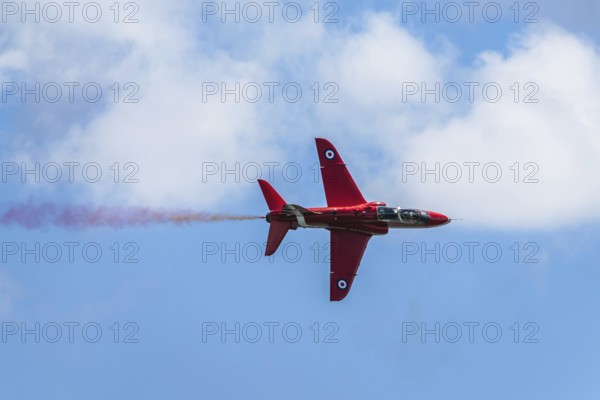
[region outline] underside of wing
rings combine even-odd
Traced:
[[[371,235],[354,231],[340,230],[335,229],[330,232],[331,239],[330,244],[330,301],[339,301],[345,298],[351,287]]]
[[[323,182],[327,203],[329,207],[336,207],[351,206],[366,203],[366,202],[348,170],[336,148],[326,139],[320,138],[316,138],[317,149],[320,163]]]

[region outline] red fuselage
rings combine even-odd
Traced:
[[[266,217],[267,222],[276,221],[291,223],[290,229],[297,229],[298,227],[309,228],[340,229],[366,233],[374,235],[383,235],[387,233],[389,228],[429,228],[447,224],[451,220],[444,215],[436,212],[411,209],[392,208],[381,202],[370,202],[354,206],[340,207],[328,207],[300,209],[292,205],[280,211],[271,211]]]

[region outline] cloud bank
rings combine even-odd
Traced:
[[[223,45],[203,39],[200,21],[190,19],[192,3],[182,3],[175,7],[154,4],[144,8],[146,21],[130,26],[77,24],[8,26],[0,50],[0,75],[4,80],[95,81],[108,88],[115,81],[134,81],[139,85],[138,104],[104,102],[89,109],[87,115],[69,114],[66,133],[48,146],[31,145],[7,149],[12,158],[32,160],[89,160],[109,165],[115,162],[135,162],[140,166],[139,183],[116,188],[108,183],[80,187],[85,198],[97,202],[170,207],[210,207],[255,195],[255,186],[214,179],[203,183],[202,163],[299,162],[297,146],[312,146],[309,138],[327,134],[342,151],[366,197],[401,205],[443,210],[452,216],[476,220],[480,226],[499,228],[554,228],[599,219],[600,184],[593,172],[600,169],[600,101],[596,94],[600,89],[600,56],[594,44],[547,21],[523,30],[509,39],[506,52],[484,51],[468,66],[456,61],[460,43],[432,47],[406,29],[394,15],[368,12],[357,26],[326,26],[309,22],[234,26],[246,39],[233,45],[226,37]],[[231,94],[223,103],[218,95],[203,100],[207,82],[224,83],[229,88],[251,82],[262,83],[276,81],[304,84],[304,98],[296,104],[280,100],[237,103]],[[338,103],[328,104],[309,102],[311,82],[335,82],[339,88]],[[407,94],[416,87],[436,88],[436,83],[447,90],[437,102],[434,95]],[[472,103],[468,98],[468,84],[477,83]],[[457,86],[463,90],[460,101],[452,101]],[[70,105],[46,105],[46,113]],[[481,89],[487,83],[492,85],[486,99]],[[440,170],[426,175],[415,167]],[[230,28],[225,24],[215,27],[225,33]],[[499,98],[493,94],[497,86],[503,91]],[[469,179],[469,166],[475,167],[473,179]],[[493,184],[500,166],[501,178]],[[462,177],[456,181],[457,164]]]

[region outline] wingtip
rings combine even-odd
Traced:
[[[338,295],[330,294],[330,302],[339,302],[343,300],[347,295],[347,293],[343,293],[342,295]]]
[[[329,139],[321,137],[317,137],[319,138],[315,138],[315,141],[317,148],[322,149],[326,147],[329,147],[335,149],[335,147],[334,145]]]

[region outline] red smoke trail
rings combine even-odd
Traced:
[[[118,228],[144,226],[154,224],[186,224],[198,222],[208,222],[242,220],[260,219],[265,217],[259,216],[237,215],[230,215],[179,210],[175,211],[142,207],[117,207],[103,206],[97,207],[82,205],[62,205],[50,203],[35,204],[29,203],[21,203],[5,207],[0,213],[0,225],[18,225],[29,229],[53,226],[64,228],[79,229],[98,227]]]

